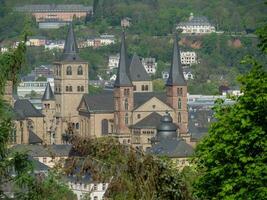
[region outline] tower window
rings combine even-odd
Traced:
[[[129,121],[128,117],[128,113],[126,113],[125,116],[125,123],[127,126]]]
[[[83,75],[83,70],[82,66],[79,66],[77,70],[77,74],[79,75]]]
[[[182,96],[183,94],[183,88],[177,88],[177,94],[178,96]]]
[[[148,91],[148,85],[145,85],[145,90]]]
[[[142,88],[142,92],[143,91],[145,90],[145,86],[143,84],[141,88]]]
[[[179,111],[178,116],[178,123],[181,123],[181,113]]]
[[[78,87],[77,85],[77,91],[79,92],[81,90],[79,85]]]
[[[72,75],[72,67],[71,66],[67,66],[66,74],[68,75]]]
[[[179,97],[178,102],[178,109],[181,109],[181,99]]]
[[[139,120],[141,118],[141,114],[138,114],[137,117]]]
[[[128,110],[128,99],[125,99],[124,106],[125,104],[125,110]]]
[[[84,86],[81,86],[81,90],[83,93],[84,89]]]
[[[72,92],[72,86],[69,86],[69,91]]]
[[[76,123],[76,129],[79,129],[79,123]]]
[[[66,86],[66,90],[68,93],[69,89],[69,86]]]

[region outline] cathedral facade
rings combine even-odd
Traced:
[[[162,115],[168,112],[171,116],[178,129],[177,134],[191,145],[191,139],[188,129],[187,88],[187,84],[183,75],[177,34],[174,38],[173,52],[169,78],[166,84],[166,92],[161,93],[153,92],[153,86],[150,77],[147,73],[138,56],[135,54],[129,63],[124,31],[121,37],[120,58],[117,76],[115,81],[113,90],[104,90],[102,93],[93,95],[88,94],[88,86],[89,68],[88,63],[82,60],[79,56],[75,36],[72,25],[70,25],[67,36],[63,53],[60,60],[54,63],[54,75],[55,83],[54,94],[49,84],[48,84],[42,99],[43,108],[41,112],[33,107],[28,100],[17,100],[14,105],[16,129],[16,134],[14,134],[14,143],[31,143],[34,137],[34,143],[61,144],[67,142],[70,137],[75,134],[85,137],[95,138],[112,136],[118,138],[121,143],[134,145],[132,146],[145,150],[151,147],[151,139],[156,135],[156,129]],[[20,105],[23,103],[32,109],[25,109],[25,105]]]

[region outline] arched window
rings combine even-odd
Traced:
[[[67,66],[66,74],[68,75],[72,75],[72,70],[71,66]]]
[[[79,92],[81,90],[79,85],[78,87],[77,85],[77,91]]]
[[[178,109],[181,109],[181,99],[179,97],[178,102]]]
[[[69,86],[69,91],[72,92],[72,86]]]
[[[66,90],[68,93],[69,89],[69,86],[66,86]]]
[[[183,90],[184,89],[180,88],[180,95],[183,95]]]
[[[178,116],[178,123],[181,123],[181,113],[179,111]]]
[[[76,123],[76,129],[79,129],[79,123]]]
[[[83,70],[82,66],[79,66],[77,70],[77,74],[79,75],[83,75]]]
[[[145,85],[145,90],[148,91],[148,85]]]
[[[143,84],[142,86],[142,90],[143,92],[145,88]]]
[[[128,117],[128,113],[126,113],[125,116],[125,123],[127,126],[129,121]]]
[[[125,106],[125,110],[128,110],[128,99],[125,99],[124,106]]]
[[[84,89],[84,86],[81,86],[81,90],[83,93]]]

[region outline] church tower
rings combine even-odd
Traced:
[[[179,128],[179,134],[181,137],[185,137],[185,138],[189,136],[188,131],[188,121],[187,100],[187,84],[184,78],[181,62],[180,55],[180,51],[178,41],[178,37],[176,33],[174,37],[173,51],[172,62],[170,70],[168,79],[166,84],[167,94],[167,101],[169,105],[173,108],[175,112],[174,121],[178,126]]]
[[[55,67],[54,70],[55,88],[54,93],[55,91],[56,108],[57,124],[59,125],[58,130],[61,134],[64,133],[67,128],[72,127],[74,132],[78,132],[79,126],[80,128],[78,113],[77,109],[83,95],[88,92],[88,63],[84,61],[79,57],[78,53],[78,49],[74,32],[72,24],[70,23],[68,33],[66,39],[63,53],[60,60],[54,63]]]
[[[132,120],[131,112],[133,109],[133,85],[129,76],[128,59],[125,41],[125,34],[123,31],[121,39],[120,57],[118,70],[116,79],[114,85],[114,110],[115,108],[114,115],[114,123],[115,133],[121,138],[124,134],[124,139],[119,140],[125,142],[126,142],[127,134],[129,137],[130,131],[128,127],[130,124],[131,126],[131,118]]]
[[[44,93],[42,99],[42,114],[46,117],[44,118],[45,126],[45,142],[49,144],[54,144],[58,142],[59,143],[58,139],[60,139],[60,135],[56,135],[55,130],[55,117],[54,119],[55,113],[55,97],[50,85],[50,83],[48,82]]]

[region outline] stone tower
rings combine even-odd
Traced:
[[[120,57],[118,71],[116,79],[114,85],[114,109],[114,123],[115,133],[119,135],[117,136],[129,135],[130,133],[128,126],[131,125],[131,118],[132,120],[131,112],[133,108],[133,85],[129,76],[128,60],[126,47],[125,40],[125,34],[123,31],[121,39]]]
[[[172,62],[169,74],[169,77],[166,84],[167,94],[167,101],[169,105],[173,108],[175,112],[175,116],[173,118],[174,122],[178,125],[179,129],[179,133],[181,137],[187,137],[189,136],[188,131],[188,121],[187,100],[187,84],[184,78],[181,62],[180,55],[180,51],[178,41],[178,37],[176,33],[174,37],[173,51]]]
[[[60,135],[56,135],[56,125],[55,114],[56,110],[55,101],[55,97],[50,85],[50,83],[48,82],[44,93],[42,99],[42,113],[45,117],[44,118],[45,125],[44,123],[45,134],[45,138],[44,138],[46,143],[51,144],[60,143],[60,139],[61,137]]]
[[[54,93],[55,91],[56,108],[57,124],[62,126],[57,128],[59,128],[59,132],[64,133],[67,128],[72,127],[74,132],[78,132],[79,126],[80,128],[78,113],[77,109],[80,102],[82,98],[83,94],[88,93],[88,63],[84,61],[79,57],[78,53],[78,49],[72,24],[70,24],[68,32],[66,39],[63,53],[59,61],[54,63],[55,67],[54,70],[55,88]]]

